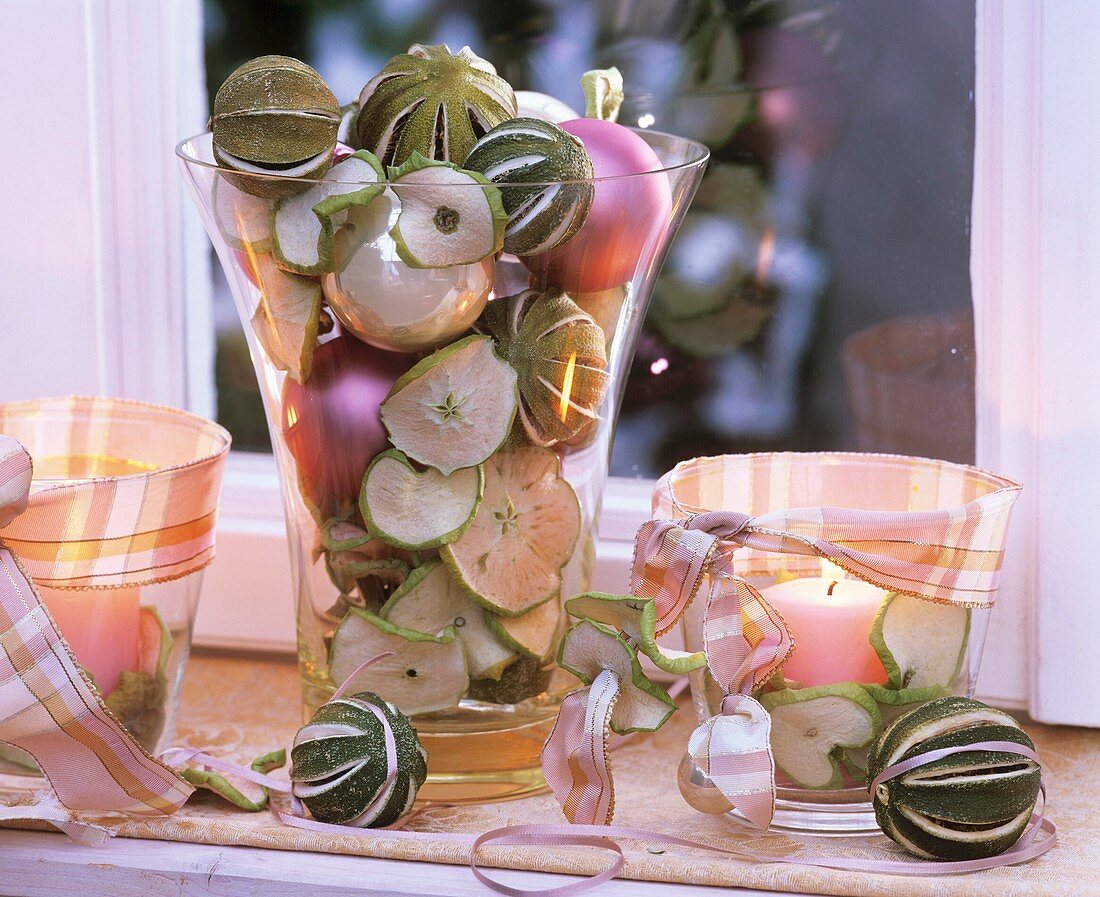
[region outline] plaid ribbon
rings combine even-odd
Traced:
[[[80,813],[150,816],[171,814],[183,805],[194,789],[166,766],[148,755],[112,715],[86,677],[32,583],[58,588],[83,589],[143,585],[186,576],[204,567],[214,556],[213,528],[223,459],[229,448],[229,435],[215,424],[172,409],[117,400],[72,398],[0,405],[0,539],[0,739],[29,753],[43,770],[57,798],[41,798],[36,805],[0,808],[0,818],[45,818],[77,839],[94,842],[107,833],[75,818]],[[139,457],[152,471],[138,476],[96,478],[64,483],[92,458],[116,462]],[[32,461],[24,441],[62,483],[32,491]]]
[[[996,596],[1008,515],[1021,487],[1010,480],[963,465],[923,459],[884,456],[788,453],[704,458],[682,463],[657,483],[653,518],[637,532],[630,582],[631,593],[655,601],[658,635],[673,628],[709,579],[710,587],[704,619],[704,644],[709,673],[726,693],[719,712],[697,728],[689,741],[689,754],[736,809],[760,829],[769,827],[774,808],[775,783],[768,714],[750,695],[780,668],[795,647],[784,620],[743,576],[809,568],[798,560],[827,558],[854,576],[886,590],[965,607],[991,607]],[[613,787],[609,764],[595,773],[578,758],[595,756],[590,741],[599,734],[580,727],[586,738],[551,737],[543,756],[544,771],[571,771],[570,794],[589,795],[565,808],[570,823],[610,824],[591,813],[599,794]],[[596,696],[589,688],[584,701],[564,702],[554,732],[574,733]],[[766,508],[762,514],[707,510],[733,497],[744,499],[746,508]],[[810,502],[854,500],[871,507],[810,506]],[[787,501],[806,502],[806,507],[770,510]],[[734,564],[734,552],[747,549],[745,557]]]

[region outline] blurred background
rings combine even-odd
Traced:
[[[974,0],[507,0],[267,0],[205,0],[205,53],[210,99],[230,71],[253,56],[276,52],[304,59],[321,73],[342,103],[350,101],[391,56],[418,42],[468,45],[495,64],[515,88],[544,91],[583,111],[579,77],[587,69],[615,64],[624,72],[627,96],[619,122],[678,133],[706,142],[714,156],[657,285],[626,389],[610,472],[620,476],[657,477],[680,459],[706,454],[764,450],[845,450],[901,452],[972,462],[974,453],[974,342],[969,270],[969,221],[974,143]],[[270,449],[254,374],[227,285],[216,288],[218,415],[242,450]]]

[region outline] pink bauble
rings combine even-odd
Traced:
[[[282,406],[282,432],[288,448],[298,465],[298,480],[304,496],[326,517],[356,503],[363,477],[371,460],[388,446],[388,438],[379,414],[379,407],[395,381],[415,363],[415,357],[375,349],[348,335],[342,335],[316,347],[309,377],[304,385],[287,378],[284,388]]]
[[[593,165],[595,178],[614,178],[626,175],[642,175],[596,182],[593,203],[583,226],[573,238],[553,250],[522,259],[543,286],[556,286],[570,291],[597,292],[625,283],[633,277],[639,259],[653,251],[665,234],[670,220],[672,199],[668,176],[659,171],[663,166],[657,154],[640,136],[624,126],[598,119],[580,118],[561,123],[561,127],[582,140]]]

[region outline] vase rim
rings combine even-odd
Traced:
[[[683,148],[685,156],[682,160],[667,164],[662,160],[661,167],[644,172],[583,179],[504,183],[491,185],[500,188],[519,188],[542,187],[576,184],[593,184],[626,181],[662,174],[667,175],[705,166],[711,156],[710,151],[702,142],[656,130],[624,126],[643,137],[654,136],[669,144]],[[209,144],[213,136],[207,131],[183,139],[176,144],[175,154],[183,164],[229,174],[236,178],[263,181],[275,181],[310,185],[322,183],[331,185],[336,183],[372,185],[376,182],[330,180],[319,178],[286,177],[276,174],[262,174],[238,171],[220,165],[211,158],[201,158],[202,144]],[[484,184],[448,184],[447,189],[484,189]],[[408,180],[401,183],[401,187],[440,186]]]

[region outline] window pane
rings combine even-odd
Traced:
[[[240,0],[207,0],[207,68],[211,95],[231,69],[252,56],[276,52],[299,56],[320,70],[341,101],[349,101],[390,56],[416,41],[472,45],[518,87],[543,90],[583,109],[577,79],[586,68],[615,63],[625,72],[628,99],[621,121],[703,138],[715,153],[710,169],[658,283],[626,391],[611,472],[629,476],[657,476],[681,458],[729,451],[842,449],[915,453],[965,461],[974,460],[974,346],[969,274],[969,213],[973,154],[974,0],[921,0],[886,4],[872,0],[606,0],[516,0],[507,4],[422,0],[245,3]],[[266,433],[243,338],[225,285],[217,293],[219,415],[242,448],[265,448]]]

